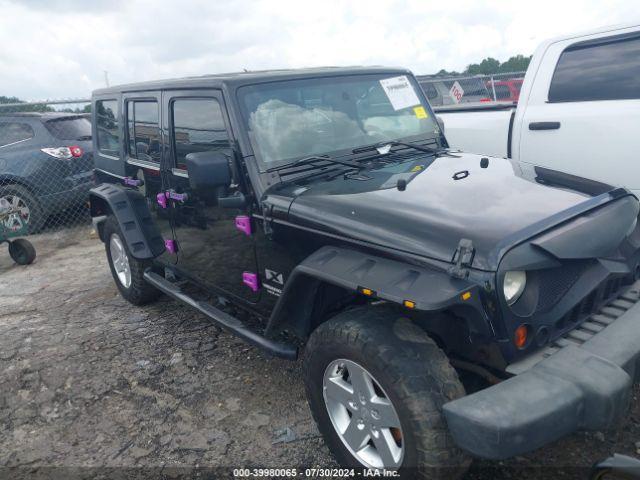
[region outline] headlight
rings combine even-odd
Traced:
[[[504,296],[508,304],[511,305],[515,303],[521,295],[526,285],[526,272],[522,271],[510,271],[505,274],[503,284],[503,290]]]

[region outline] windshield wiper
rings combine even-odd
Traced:
[[[438,154],[445,153],[446,150],[429,147],[413,143],[396,140],[390,140],[392,141],[381,142],[374,144],[353,149],[351,153],[361,153],[372,150],[377,150],[380,155],[390,153],[391,146],[405,146],[427,153]]]
[[[288,164],[272,168],[267,170],[267,172],[275,172],[301,165],[312,164],[322,161],[328,162],[331,164],[338,164],[348,166],[354,168],[361,169],[365,167],[361,164],[347,160],[338,159],[326,156],[308,156],[310,157],[305,157]]]
[[[81,136],[75,139],[77,141],[87,141],[92,139],[92,136],[90,135],[83,135],[85,136]]]

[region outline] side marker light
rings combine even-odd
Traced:
[[[371,289],[363,287],[359,287],[359,292],[366,296],[375,296],[375,294],[376,292]]]

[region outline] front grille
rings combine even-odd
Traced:
[[[578,261],[564,263],[563,267],[548,269],[531,271],[530,275],[532,283],[537,283],[539,290],[539,295],[535,310],[537,312],[543,313],[551,309],[562,299],[575,283],[590,266],[590,262]]]
[[[570,321],[576,322],[586,316],[584,320],[540,350],[508,366],[507,371],[513,374],[520,374],[532,367],[539,362],[552,355],[564,347],[571,345],[579,347],[624,314],[628,310],[640,301],[640,280],[626,288],[619,289],[623,286],[623,278],[612,278],[607,281],[583,300],[563,318],[565,329]],[[603,305],[597,298],[610,300],[600,308],[596,308],[596,304]]]
[[[607,299],[613,295],[613,294],[619,290],[622,284],[622,277],[618,277],[608,280],[606,283],[604,290],[603,298]]]
[[[572,325],[576,324],[587,316],[593,313],[597,306],[611,299],[621,288],[623,281],[622,277],[616,277],[608,280],[595,289],[586,297],[576,305],[566,314],[555,323],[558,330],[563,330]]]

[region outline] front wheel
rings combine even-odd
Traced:
[[[114,280],[122,296],[132,304],[142,305],[157,299],[161,292],[145,281],[143,276],[146,269],[151,266],[151,262],[138,260],[131,255],[117,221],[114,216],[109,216],[105,222],[103,235],[108,262]]]
[[[343,312],[319,327],[313,332],[305,351],[305,384],[312,413],[326,442],[338,461],[344,466],[397,470],[402,474],[427,478],[454,478],[463,474],[469,465],[470,459],[455,446],[448,432],[442,412],[442,405],[466,394],[463,387],[445,355],[425,332],[395,310],[387,307],[363,307]]]

